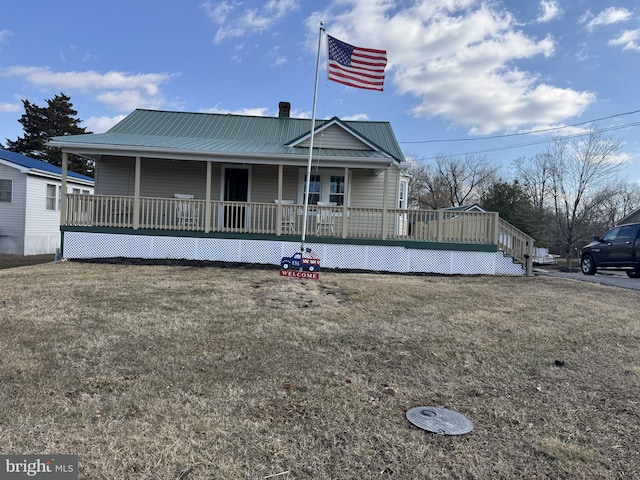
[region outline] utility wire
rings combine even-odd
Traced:
[[[519,148],[554,142],[558,139],[569,139],[578,138],[584,136],[584,133],[575,133],[570,135],[558,136],[551,138],[543,139],[501,146],[497,146],[485,149],[450,154],[450,156],[462,156],[475,155],[500,151]],[[632,123],[597,129],[600,132],[606,132],[629,128],[640,126],[640,121]],[[437,156],[431,157],[421,157],[422,160],[435,160]],[[401,143],[429,143],[427,142],[398,142]],[[497,136],[495,137],[484,137],[487,138],[500,138],[503,136]],[[460,139],[460,141],[465,140],[476,140],[474,139]],[[567,128],[571,126],[559,127],[557,128]],[[506,135],[503,137],[507,137],[511,135]],[[445,141],[453,141],[451,140],[442,140]],[[525,133],[516,135],[524,135]],[[579,123],[574,126],[580,125]],[[613,116],[607,118],[613,118]]]
[[[400,141],[401,144],[413,144],[436,143],[459,142],[476,141],[481,140],[505,138],[528,135],[533,134],[544,133],[566,129],[604,120],[640,113],[640,109],[632,111],[621,113],[595,119],[559,127],[553,127],[545,129],[533,130],[525,132],[487,136],[476,137],[472,138],[442,139],[438,139],[415,141]],[[619,128],[627,128],[624,125]],[[569,136],[565,138],[573,138],[573,136]],[[546,140],[538,143],[546,143]],[[628,124],[634,126],[637,124]]]

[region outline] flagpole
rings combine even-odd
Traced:
[[[313,152],[315,128],[317,95],[319,81],[320,59],[322,36],[324,29],[324,21],[320,21],[320,27],[318,45],[314,92],[313,99],[312,117],[311,124],[311,134],[309,148],[309,153],[307,167],[305,192],[304,201],[304,209],[302,229],[301,245],[300,250],[304,253],[305,247],[308,213],[308,206]]]

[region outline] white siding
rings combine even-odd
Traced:
[[[198,199],[205,199],[206,162],[201,162],[143,159],[141,163],[141,196],[171,198],[174,193],[192,194]],[[135,159],[128,158],[105,157],[96,163],[96,194],[134,196],[134,181]],[[359,169],[351,168],[350,205],[356,207],[381,208],[384,185],[384,170]],[[252,165],[250,183],[251,201],[270,203],[277,199],[278,185],[278,166]],[[301,182],[300,167],[284,167],[283,199],[300,201]],[[392,166],[388,172],[387,208],[397,208],[400,169]],[[212,166],[212,200],[220,199],[221,176],[222,166],[214,162]],[[340,175],[343,169],[331,169]],[[347,135],[342,129],[335,127],[340,133]]]
[[[25,221],[25,238],[24,251],[25,255],[49,253],[54,253],[56,248],[60,247],[60,221],[59,196],[60,180],[39,177],[29,176],[27,182],[27,199]],[[47,210],[47,185],[54,185],[57,199],[55,210]]]
[[[117,157],[104,157],[96,162],[95,171],[96,189],[95,193],[103,195],[123,195],[134,196],[134,181],[135,159],[131,158]]]
[[[204,199],[206,195],[206,162],[162,160],[143,158],[141,162],[141,196],[146,197],[172,198],[175,193],[192,194],[198,199]],[[135,158],[104,157],[96,163],[96,194],[133,196],[135,185]],[[219,199],[220,173],[221,169],[219,164],[212,164],[212,199]]]
[[[59,207],[61,180],[22,173],[17,169],[0,165],[0,178],[9,178],[13,180],[12,191],[12,200],[10,204],[0,202],[0,253],[20,255],[26,255],[52,253],[60,246],[60,212]],[[47,185],[54,185],[56,192],[56,210],[47,210]],[[77,184],[72,180],[68,180],[67,191],[70,192],[75,188],[93,193],[93,187]]]
[[[61,180],[29,175],[27,181],[27,198],[25,220],[24,255],[54,253],[60,246],[60,228]],[[54,185],[56,193],[55,210],[47,209],[47,185]],[[93,187],[75,183],[72,179],[67,179],[67,193],[72,193],[74,188],[93,193]]]
[[[0,165],[0,178],[12,180],[12,199],[11,203],[0,203],[0,253],[15,254],[21,255],[23,251],[25,225],[24,222],[24,216],[26,205],[26,183],[27,175],[18,171],[19,170],[4,165]]]
[[[314,136],[314,148],[340,149],[355,150],[373,150],[369,146],[342,128],[336,125],[334,125],[327,128]],[[309,147],[310,141],[307,140],[298,145],[302,147]]]
[[[251,201],[256,202],[273,203],[277,196],[278,174],[278,167],[274,166],[254,165],[251,171],[252,175],[250,180],[251,184],[251,192],[252,196]]]
[[[143,159],[141,163],[141,196],[148,197],[160,197],[164,198],[171,197],[176,193],[191,194],[197,199],[204,199],[206,195],[206,163],[202,162],[161,160]]]
[[[351,206],[362,208],[382,208],[383,204],[384,180],[384,171],[358,170],[353,170],[351,194]],[[387,208],[397,208],[398,188],[398,181],[399,169],[395,168],[390,168],[388,172],[387,198],[386,205]]]
[[[278,167],[274,166],[254,165],[252,169],[251,188],[253,202],[273,203],[277,199],[278,193]],[[296,201],[298,188],[298,167],[285,167],[283,173],[283,199]]]

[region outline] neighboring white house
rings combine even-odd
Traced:
[[[31,255],[53,253],[60,247],[61,236],[60,227],[60,209],[62,168],[20,154],[0,149],[0,254]],[[67,179],[67,192],[92,194],[94,190],[94,182],[92,178],[69,171]]]

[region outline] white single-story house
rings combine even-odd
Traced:
[[[62,169],[51,164],[20,154],[0,149],[0,254],[30,255],[54,253],[60,246],[61,239],[60,226],[60,211],[62,180]],[[94,190],[93,178],[67,171],[67,192],[83,195],[91,195]]]
[[[354,121],[335,118],[315,121],[290,117],[290,103],[280,102],[278,117],[269,117],[147,110],[137,109],[105,133],[55,137],[48,144],[62,149],[64,171],[68,154],[80,155],[95,160],[95,195],[70,194],[63,197],[63,257],[68,258],[110,258],[181,259],[270,264],[279,265],[281,258],[301,249],[304,231],[306,244],[322,259],[322,268],[404,272],[522,274],[524,257],[533,247],[533,240],[501,220],[496,212],[412,210],[407,208],[408,179],[404,174],[405,159],[388,121]],[[505,251],[499,243],[506,229],[513,241]],[[309,159],[311,163],[308,204],[305,210],[305,196]],[[309,151],[312,131],[314,140],[312,156]]]

